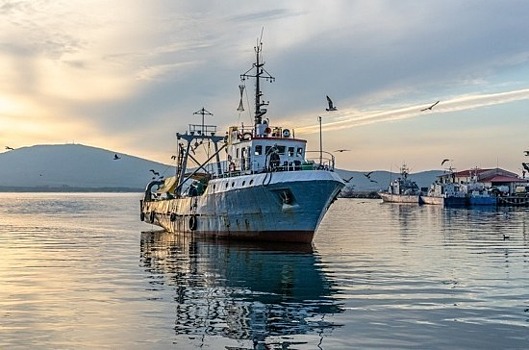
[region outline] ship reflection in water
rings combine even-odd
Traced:
[[[343,306],[332,297],[337,292],[320,268],[319,256],[310,245],[236,242],[201,240],[188,236],[170,234],[164,231],[141,233],[141,262],[153,275],[152,284],[161,284],[175,288],[175,330],[177,334],[197,338],[208,336],[248,341],[248,345],[259,348],[263,343],[279,345],[284,349],[298,340],[291,336],[310,334],[319,337],[319,342],[338,325],[326,319],[327,315],[343,312]]]

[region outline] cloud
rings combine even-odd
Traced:
[[[229,20],[236,22],[244,22],[267,21],[282,19],[290,17],[299,15],[299,13],[291,11],[285,8],[280,8],[278,9],[273,9],[255,12],[245,13],[229,17]]]
[[[324,113],[326,93],[331,96],[339,108],[338,112],[324,116],[324,129],[337,132],[359,126],[382,126],[398,120],[421,118],[422,124],[435,118],[425,118],[445,113],[455,114],[487,106],[509,106],[509,102],[526,100],[529,37],[525,33],[529,4],[522,1],[493,2],[429,1],[290,1],[270,0],[265,10],[260,3],[227,0],[222,2],[164,0],[149,2],[137,0],[0,1],[0,87],[8,101],[0,111],[0,124],[15,122],[18,117],[24,130],[28,114],[41,129],[51,128],[61,117],[73,125],[68,131],[83,140],[83,130],[90,130],[90,139],[115,146],[132,147],[154,155],[164,147],[172,147],[173,131],[185,129],[193,119],[192,112],[204,106],[215,114],[214,123],[223,126],[252,119],[237,114],[239,75],[252,66],[253,48],[264,26],[264,58],[267,70],[277,78],[276,82],[262,87],[272,121],[305,126],[295,130],[310,136],[318,130],[316,115]],[[441,103],[430,113],[419,113],[420,108],[439,99]],[[424,124],[423,134],[431,133]]]
[[[408,106],[382,111],[371,111],[367,110],[363,111],[348,109],[339,112],[334,112],[326,114],[324,127],[326,131],[340,130],[345,129],[378,123],[391,122],[406,119],[423,117],[427,117],[436,114],[449,113],[474,109],[517,101],[529,99],[529,89],[522,89],[513,91],[483,94],[479,94],[462,96],[442,101],[430,111],[420,111],[428,104]],[[319,125],[312,125],[305,127],[298,128],[295,130],[301,134],[315,133],[319,131]],[[334,113],[339,115],[333,118]]]

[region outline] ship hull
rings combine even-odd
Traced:
[[[497,198],[492,196],[471,196],[473,195],[469,196],[468,201],[470,206],[496,206],[497,204]]]
[[[419,195],[401,195],[397,194],[385,193],[381,192],[379,194],[383,201],[384,202],[396,203],[415,204],[419,204]]]
[[[462,207],[467,205],[467,199],[464,197],[456,197],[448,196],[450,197],[434,196],[420,196],[420,203],[427,205],[440,205],[446,207]]]
[[[216,179],[210,181],[203,195],[183,198],[149,201],[144,199],[141,204],[141,217],[145,221],[161,227],[170,232],[187,232],[208,237],[234,239],[268,241],[311,242],[315,232],[324,215],[344,185],[339,176],[332,171],[314,170],[256,174]]]

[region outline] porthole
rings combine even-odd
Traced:
[[[249,185],[252,185],[253,184],[253,180],[254,179],[250,180]]]
[[[246,181],[243,181],[242,184],[242,186],[245,186]]]

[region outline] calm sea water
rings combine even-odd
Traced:
[[[312,245],[280,245],[206,241],[169,235],[139,221],[139,194],[0,194],[0,349],[360,349],[371,348],[472,349],[526,349],[529,345],[529,212],[525,209],[474,210],[382,204],[377,200],[338,199],[325,218]]]

